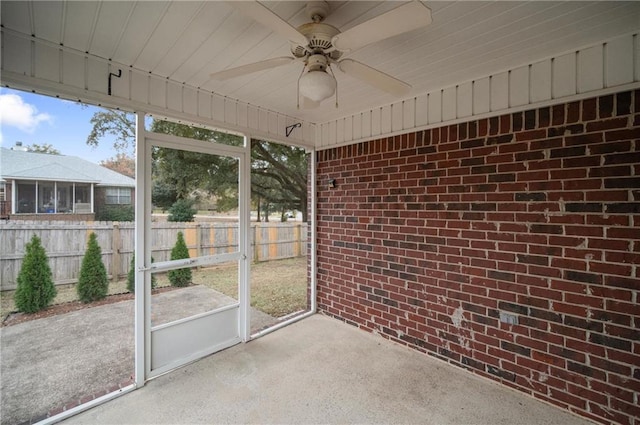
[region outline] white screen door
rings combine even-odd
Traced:
[[[146,162],[151,184],[145,184],[146,198],[161,206],[153,205],[145,246],[144,283],[148,301],[145,309],[146,347],[146,376],[150,378],[240,342],[244,339],[247,314],[245,304],[247,263],[246,229],[248,218],[245,192],[248,187],[242,177],[246,159],[244,147],[229,146],[153,133],[146,133]],[[178,219],[187,220],[181,214],[190,214],[189,209],[197,211],[193,221],[174,221]],[[182,209],[166,209],[177,199],[182,199]]]

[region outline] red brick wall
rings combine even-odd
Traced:
[[[318,301],[320,310],[361,328],[371,331],[598,421],[640,425],[640,345],[640,90],[468,122],[319,152],[317,161]],[[500,323],[500,312],[516,315],[519,325]],[[328,179],[336,179],[337,188],[328,188]]]

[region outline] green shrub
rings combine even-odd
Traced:
[[[192,222],[197,211],[193,207],[193,201],[184,199],[178,199],[169,209],[169,214],[167,220],[171,222]]]
[[[134,254],[131,261],[130,266],[127,277],[127,290],[132,293],[135,293],[135,254]],[[155,274],[151,274],[151,289],[155,289],[157,285]],[[151,261],[153,264],[154,260],[152,256]]]
[[[17,288],[14,294],[14,301],[17,309],[22,312],[33,313],[45,309],[53,300],[57,293],[52,277],[52,272],[48,264],[48,259],[45,251],[41,244],[41,240],[35,235],[33,235],[31,241],[27,244],[21,268],[17,277]]]
[[[104,206],[99,209],[96,214],[96,220],[101,221],[111,221],[128,222],[134,221],[135,217],[135,213],[133,205],[121,205],[119,206]]]
[[[87,303],[103,299],[105,298],[108,292],[108,281],[106,269],[102,260],[101,249],[98,243],[96,234],[92,232],[89,238],[87,249],[83,258],[77,287],[78,297],[83,303]]]
[[[170,270],[168,273],[169,280],[172,286],[183,287],[187,286],[191,283],[192,277],[192,273],[191,268],[182,268],[180,269]],[[170,260],[176,260],[190,258],[188,250],[182,232],[178,232],[177,236],[177,240],[171,252]]]

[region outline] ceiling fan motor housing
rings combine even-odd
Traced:
[[[325,71],[328,65],[328,62],[325,56],[321,54],[315,54],[310,56],[307,60],[307,65],[308,71]]]
[[[305,36],[309,42],[307,47],[294,43],[291,44],[291,51],[294,56],[300,58],[304,57],[309,54],[309,49],[314,54],[325,54],[331,59],[336,60],[341,57],[342,52],[335,50],[329,53],[324,53],[333,48],[332,42],[332,38],[341,32],[338,29],[328,24],[311,22],[300,26],[296,29]]]

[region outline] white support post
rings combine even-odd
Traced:
[[[241,159],[241,166],[239,172],[239,188],[241,196],[239,200],[240,204],[239,229],[239,250],[242,256],[240,260],[239,275],[239,300],[240,304],[239,317],[239,335],[243,342],[249,341],[251,324],[250,315],[250,268],[251,264],[250,239],[250,216],[251,194],[251,140],[250,135],[245,135],[245,151],[244,155]]]
[[[311,197],[310,204],[310,210],[308,213],[308,226],[311,226],[310,257],[310,265],[309,263],[311,280],[310,284],[311,286],[311,307],[310,312],[314,315],[317,311],[317,297],[316,274],[316,191],[316,151],[314,148],[310,154],[311,169],[310,184]]]
[[[147,145],[145,135],[144,122],[145,114],[141,112],[136,112],[136,174],[135,211],[135,304],[134,308],[135,350],[134,362],[135,366],[135,383],[137,387],[143,386],[149,371],[148,352],[148,316],[147,310],[149,305],[150,289],[150,278],[148,286],[146,282],[148,273],[144,271],[146,264],[150,264],[150,258],[147,263],[147,241],[150,235],[149,228],[148,209],[150,205],[147,201],[150,185],[150,179],[151,175],[147,157]]]
[[[11,202],[11,214],[16,214],[17,212],[16,206],[17,204],[18,199],[17,192],[17,183],[15,179],[14,179],[11,184],[12,184],[11,197],[12,197]]]

